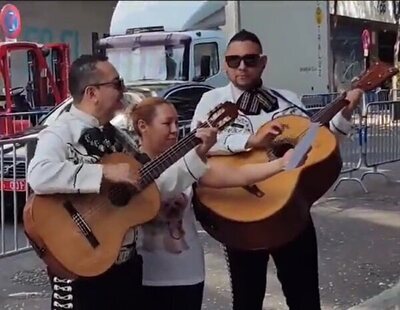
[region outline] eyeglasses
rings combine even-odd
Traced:
[[[238,55],[233,55],[225,56],[225,60],[228,66],[229,67],[235,69],[239,67],[242,59],[246,67],[254,67],[258,65],[260,61],[261,57],[261,55],[257,54],[247,54],[242,56]]]
[[[124,80],[121,78],[119,77],[112,80],[112,81],[100,83],[92,84],[86,86],[82,92],[84,92],[87,87],[98,87],[107,85],[111,85],[114,86],[115,89],[119,91],[123,91],[125,88]]]

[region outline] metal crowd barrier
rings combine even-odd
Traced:
[[[341,150],[342,154],[353,153],[352,158],[343,154],[343,160],[351,165],[355,168],[350,170],[343,169],[341,173],[348,175],[339,179],[334,188],[335,191],[341,182],[349,180],[358,182],[366,194],[368,191],[363,183],[365,177],[372,174],[381,175],[387,178],[385,174],[379,170],[379,166],[395,162],[400,161],[400,149],[399,145],[400,123],[400,101],[379,101],[367,103],[362,114],[362,121],[360,126],[355,126],[354,138],[350,135],[341,146]],[[364,172],[358,177],[354,177],[354,172],[360,172],[361,168]]]
[[[302,95],[300,99],[303,104],[307,110],[311,112],[312,114],[319,111],[320,110],[328,104],[336,99],[340,94],[341,93],[336,93],[314,94],[306,94]]]
[[[181,138],[187,135],[191,130],[190,131],[191,124],[191,120],[181,120],[183,121],[179,121],[179,138]]]
[[[379,170],[379,166],[385,164],[400,161],[400,148],[398,138],[400,131],[400,89],[392,89],[390,90],[382,90],[366,93],[363,97],[363,103],[358,110],[354,112],[352,121],[354,125],[352,130],[348,137],[341,140],[340,145],[340,150],[343,161],[343,166],[341,171],[342,177],[338,180],[334,186],[335,191],[343,181],[350,181],[357,182],[366,193],[368,192],[363,182],[364,178],[368,175],[373,174],[381,175],[385,177],[387,176]],[[314,112],[320,110],[336,98],[339,93],[329,93],[327,94],[308,94],[301,96],[301,100],[307,110]],[[358,178],[355,173],[359,173],[361,169],[365,171]]]
[[[5,113],[0,113],[0,136],[6,136],[22,132],[28,128],[36,126],[39,122],[42,117],[46,115],[50,111],[47,109],[38,111],[22,112]]]
[[[0,199],[0,257],[3,257],[23,252],[32,249],[24,233],[22,222],[22,211],[29,193],[29,190],[25,180],[28,158],[31,158],[32,146],[36,139],[34,138],[21,137],[13,139],[0,140],[0,152],[1,156],[0,163],[0,182],[1,186]]]

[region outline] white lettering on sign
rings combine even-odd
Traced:
[[[318,69],[314,66],[306,66],[304,67],[300,67],[300,72],[316,72],[317,70]]]
[[[1,188],[3,191],[10,191],[25,192],[26,190],[26,181],[24,180],[15,180],[17,181],[9,180],[4,180],[1,185],[2,185]]]

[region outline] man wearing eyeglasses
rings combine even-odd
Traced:
[[[244,152],[253,148],[265,148],[283,129],[279,123],[272,121],[269,130],[264,131],[264,135],[255,135],[258,129],[267,122],[272,120],[276,115],[294,107],[301,111],[305,111],[304,107],[296,95],[288,90],[267,88],[261,79],[262,74],[267,64],[267,56],[263,54],[261,43],[256,35],[246,30],[242,30],[232,37],[228,45],[225,57],[225,69],[230,82],[227,86],[215,89],[205,93],[197,105],[192,122],[192,129],[196,126],[197,122],[220,102],[230,101],[234,102],[239,106],[240,114],[233,124],[218,135],[217,143],[210,149],[210,155],[222,154],[226,155]],[[245,251],[226,247],[227,262],[230,270],[233,301],[233,310],[261,310],[265,294],[267,266],[270,254],[274,260],[287,304],[291,310],[320,310],[320,305],[316,232],[310,215],[309,223],[307,227],[297,239],[279,249],[272,251],[265,250]],[[347,135],[351,128],[351,114],[358,104],[362,93],[359,89],[347,92],[348,105],[334,117],[330,123],[330,130],[340,137]]]
[[[115,183],[129,183],[136,186],[137,182],[128,164],[99,164],[101,157],[108,153],[119,152],[127,152],[134,156],[138,154],[135,146],[131,144],[120,130],[110,124],[116,113],[123,108],[122,101],[124,85],[113,65],[105,57],[97,55],[83,55],[72,63],[69,75],[70,91],[74,101],[69,112],[63,113],[56,121],[40,132],[35,152],[28,168],[27,180],[35,194],[75,194],[98,193],[104,181]],[[140,309],[140,290],[142,282],[142,261],[136,250],[136,228],[127,232],[116,261],[111,268],[99,276],[72,280],[58,277],[48,270],[53,292],[51,302],[51,310],[67,309],[80,310],[111,310]],[[206,154],[215,141],[216,130],[207,128],[195,134],[201,141],[200,145],[170,167],[156,180],[162,199],[178,195],[207,171]],[[109,227],[110,232],[115,228]]]

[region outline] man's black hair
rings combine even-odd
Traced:
[[[82,100],[85,87],[91,84],[99,83],[99,78],[96,66],[98,62],[108,61],[108,56],[98,55],[80,55],[72,64],[70,68],[69,75],[69,89],[72,96],[75,102],[78,103]]]
[[[238,41],[242,42],[245,41],[250,41],[258,45],[260,45],[259,46],[262,52],[262,45],[257,35],[244,29],[242,29],[233,36],[230,40],[228,44],[228,46],[232,43]]]

